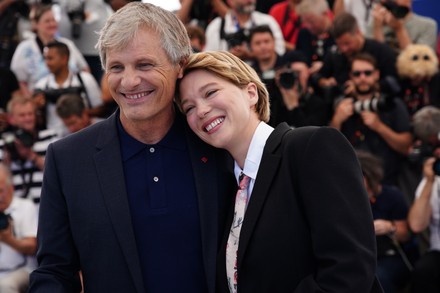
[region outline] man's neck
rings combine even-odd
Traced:
[[[356,95],[356,99],[360,101],[371,100],[376,94],[376,92],[371,92],[373,93],[365,94],[358,94]]]
[[[69,71],[67,68],[54,75],[55,76],[55,80],[58,85],[62,86],[67,79],[68,79],[69,75]]]
[[[233,15],[235,17],[241,29],[242,28],[243,28],[247,22],[251,19],[251,14],[240,14],[235,11],[234,10]]]
[[[263,72],[269,70],[274,69],[276,63],[277,57],[276,53],[275,55],[274,53],[270,58],[266,59],[258,60],[258,64],[261,71]]]
[[[141,121],[134,121],[126,118],[121,109],[120,116],[121,122],[126,132],[134,138],[141,142],[145,144],[155,144],[162,140],[168,132],[172,126],[176,117],[174,106],[170,104],[170,108],[164,109],[164,113],[159,113],[154,117]]]

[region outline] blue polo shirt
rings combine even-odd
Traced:
[[[131,137],[123,128],[118,119],[118,127],[126,187],[135,236],[141,265],[146,292],[173,293],[180,292],[203,293],[207,292],[207,287],[203,263],[198,202],[190,159],[185,136],[184,123],[182,116],[176,115],[175,121],[167,135],[158,143],[153,145],[144,144]]]

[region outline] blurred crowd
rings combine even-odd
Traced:
[[[313,125],[334,127],[342,132],[357,152],[372,210],[377,241],[378,275],[385,292],[440,292],[440,75],[439,71],[440,39],[437,20],[417,13],[411,0],[180,0],[176,14],[186,26],[194,52],[220,50],[227,50],[252,66],[269,89],[271,103],[270,126],[285,122],[294,127]],[[109,16],[131,0],[0,0],[0,292],[24,292],[27,284],[27,275],[35,264],[32,258],[36,248],[36,225],[46,149],[51,142],[71,134],[110,116],[117,107],[108,90],[96,45],[99,31]],[[440,4],[432,8],[440,13]],[[29,202],[36,209],[30,213]]]

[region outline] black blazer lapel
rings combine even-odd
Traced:
[[[124,178],[123,167],[121,158],[120,147],[117,131],[116,119],[118,119],[119,111],[111,117],[105,122],[107,125],[100,135],[97,140],[97,146],[98,150],[94,157],[96,169],[105,203],[115,231],[116,235],[126,259],[128,269],[129,269],[138,292],[145,292],[139,259],[131,219]]]
[[[269,195],[271,184],[278,169],[280,163],[281,157],[277,151],[282,141],[283,136],[291,129],[287,124],[283,123],[276,128],[269,137],[264,148],[263,154],[257,175],[254,187],[251,195],[251,199],[247,208],[242,228],[240,234],[239,246],[237,260],[237,265],[239,269],[252,234],[261,211],[264,206],[265,199]]]
[[[220,195],[220,183],[218,179],[221,175],[221,171],[218,167],[220,162],[217,161],[215,150],[196,137],[187,126],[185,128],[189,153],[191,160],[198,200],[200,219],[201,236],[203,253],[203,258],[208,286],[209,292],[214,292],[215,289],[216,259],[218,240],[219,218],[218,220],[219,203],[220,197],[226,195]]]

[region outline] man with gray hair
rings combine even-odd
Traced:
[[[411,282],[412,292],[422,292],[427,293],[436,292],[440,292],[440,284],[439,280],[440,272],[440,171],[440,109],[433,106],[425,106],[413,115],[413,125],[414,133],[422,142],[431,146],[432,150],[428,157],[423,164],[423,177],[417,188],[414,201],[409,211],[408,220],[409,226],[414,233],[421,233],[428,228],[430,238],[429,249],[417,262],[414,269]]]
[[[235,180],[232,171],[227,169],[227,164],[232,162],[224,152],[208,146],[193,135],[186,122],[173,103],[176,79],[182,77],[182,67],[191,52],[190,42],[184,26],[173,13],[150,4],[131,2],[112,15],[101,30],[97,46],[110,91],[119,108],[111,117],[69,136],[50,146],[47,153],[40,211],[37,255],[39,266],[30,276],[30,292],[81,292],[80,271],[84,292],[174,292],[215,292],[215,268],[218,237],[228,194],[234,195]]]
[[[327,54],[336,50],[335,41],[331,35],[332,19],[327,0],[302,0],[295,8],[296,13],[300,16],[303,27],[299,32],[296,44],[296,50],[300,51],[305,54],[312,74],[319,71]]]

